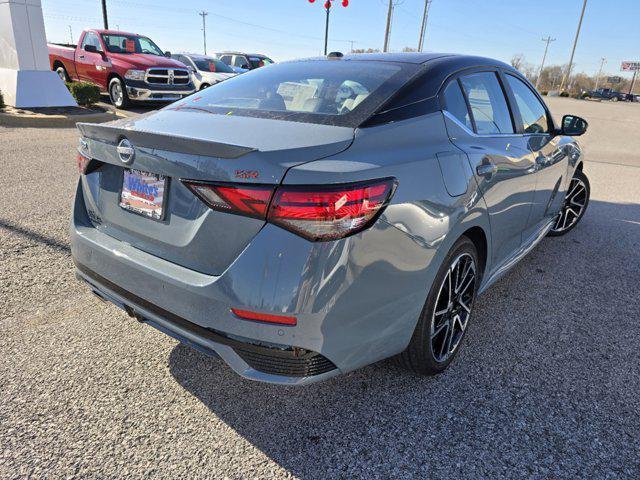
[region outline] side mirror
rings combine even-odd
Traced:
[[[565,115],[562,119],[561,134],[569,136],[579,136],[584,134],[587,130],[588,125],[587,121],[580,117],[575,115]]]
[[[84,51],[91,53],[98,53],[97,47],[94,45],[87,44],[83,47]]]
[[[171,52],[169,51],[165,51],[164,54],[165,57],[170,58],[171,58]]]

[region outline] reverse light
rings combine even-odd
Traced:
[[[230,308],[231,312],[237,317],[241,319],[284,325],[293,326],[297,325],[297,319],[293,316],[270,314],[249,311],[235,308]]]
[[[334,240],[355,234],[369,227],[382,212],[392,196],[396,186],[396,179],[388,178],[379,180],[337,185],[304,186],[286,185],[277,187],[260,185],[232,184],[222,184],[192,181],[182,181],[186,186],[209,207],[215,210],[262,219],[312,241],[323,241]]]
[[[125,78],[126,79],[131,80],[135,80],[140,81],[144,80],[146,71],[142,70],[137,70],[133,69],[131,70],[127,70],[124,76]]]

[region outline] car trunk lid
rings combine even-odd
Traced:
[[[336,154],[348,148],[354,138],[352,128],[309,124],[268,119],[237,117],[189,111],[173,111],[165,109],[158,112],[105,125],[79,124],[79,128],[87,145],[85,153],[94,160],[83,179],[83,191],[88,212],[96,228],[111,236],[149,253],[190,269],[213,275],[221,274],[246,247],[263,226],[264,220],[210,210],[183,184],[182,180],[278,185],[290,167]],[[138,215],[119,206],[126,169],[166,176],[162,219],[156,220]],[[118,153],[118,144],[126,138],[133,147],[133,159],[125,164]]]

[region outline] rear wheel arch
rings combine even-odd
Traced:
[[[488,249],[488,238],[483,228],[479,226],[474,226],[463,232],[461,236],[464,236],[470,239],[473,243],[477,252],[481,276],[484,276],[485,270],[487,265]]]
[[[584,164],[581,160],[576,167],[576,169],[574,170],[582,172],[583,170]]]

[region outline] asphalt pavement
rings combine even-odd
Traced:
[[[73,276],[67,230],[76,181],[75,150],[78,134],[72,129],[0,129],[0,438],[0,478],[44,477],[155,478],[447,478],[640,478],[640,296],[640,105],[549,99],[554,113],[579,113],[587,118],[591,128],[583,140],[588,160],[585,169],[592,183],[592,200],[583,222],[565,237],[545,239],[527,258],[479,299],[463,349],[449,370],[436,378],[420,378],[385,361],[320,384],[302,388],[278,387],[242,380],[226,366],[128,318],[123,312],[94,298]]]

